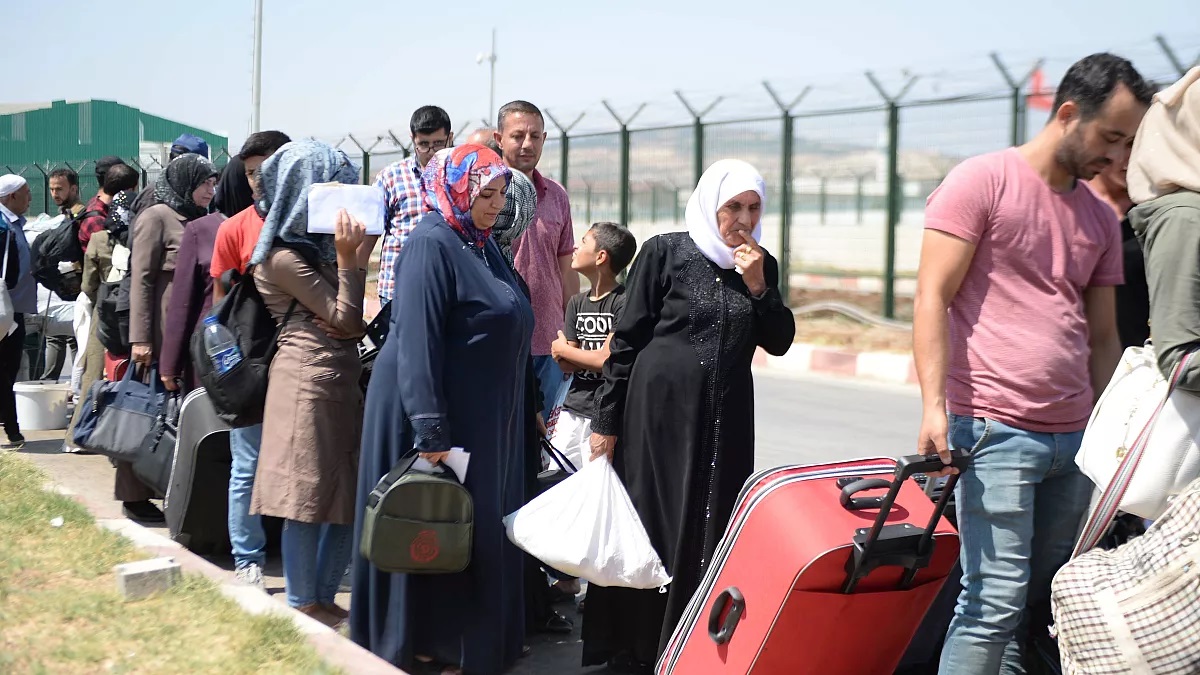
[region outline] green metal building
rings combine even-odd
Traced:
[[[32,212],[54,212],[54,204],[49,200],[46,175],[56,167],[67,166],[79,172],[81,197],[85,200],[98,190],[92,162],[103,156],[116,155],[142,171],[144,181],[152,179],[167,161],[170,143],[180,135],[187,132],[205,139],[219,164],[224,164],[227,137],[146,113],[137,108],[106,100],[71,101],[25,104],[0,104],[0,172],[20,174],[27,179],[34,194]]]

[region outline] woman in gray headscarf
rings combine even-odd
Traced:
[[[282,546],[288,605],[331,626],[348,616],[334,600],[351,555],[360,434],[363,411],[357,339],[364,331],[362,312],[369,247],[364,245],[364,225],[341,211],[334,235],[308,233],[307,195],[312,184],[334,182],[357,184],[359,173],[343,152],[314,140],[286,144],[260,167],[260,211],[268,214],[251,260],[256,285],[268,309],[282,326],[277,351],[270,368],[259,457],[250,513],[285,518]]]

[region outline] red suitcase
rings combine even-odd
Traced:
[[[742,490],[729,525],[700,586],[683,615],[657,665],[657,675],[889,675],[895,670],[923,617],[957,559],[959,548],[957,532],[942,516],[954,484],[949,482],[936,506],[910,476],[942,467],[940,460],[916,456],[899,459],[873,458],[824,465],[779,467],[753,475]],[[961,468],[967,460],[961,454],[953,462]]]

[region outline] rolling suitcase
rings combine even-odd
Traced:
[[[953,477],[935,506],[910,476],[942,467],[940,460],[915,456],[899,459],[873,458],[822,465],[781,467],[755,474],[741,492],[730,523],[700,586],[690,602],[656,666],[657,675],[872,675],[892,673],[958,557],[959,544],[956,530],[942,518],[953,487]],[[954,461],[960,469],[966,465],[966,455],[957,454]]]
[[[228,490],[231,461],[229,442],[229,427],[217,414],[204,388],[191,391],[185,398],[179,412],[176,449],[163,507],[170,536],[186,547],[199,553],[224,553],[230,550],[228,527]]]

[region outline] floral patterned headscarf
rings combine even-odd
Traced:
[[[511,177],[511,172],[496,153],[484,146],[475,143],[441,150],[430,161],[421,176],[427,209],[437,212],[464,240],[482,249],[491,231],[475,229],[470,209],[482,189],[498,177],[505,176],[506,184]]]

